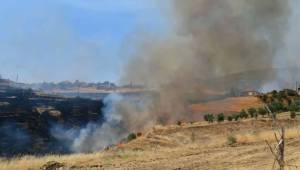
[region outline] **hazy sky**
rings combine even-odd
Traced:
[[[68,80],[101,81],[108,80],[117,81],[121,72],[122,65],[126,59],[123,54],[124,46],[127,46],[130,39],[134,39],[135,32],[143,30],[148,33],[163,34],[167,28],[166,19],[161,13],[162,10],[155,5],[155,1],[143,0],[120,0],[116,1],[108,0],[22,0],[0,0],[0,68],[0,74],[4,77],[15,80],[18,73],[20,81],[25,82],[57,81]]]
[[[134,43],[137,38],[142,32],[144,37],[147,35],[163,37],[173,28],[174,18],[168,18],[167,11],[171,9],[170,0],[0,0],[0,74],[4,77],[14,80],[19,74],[19,81],[26,82],[59,81],[67,80],[102,81],[108,80],[116,82],[122,74],[122,67],[126,61],[126,54],[137,47]],[[286,44],[276,61],[277,65],[282,65],[282,62],[288,62],[289,65],[298,65],[298,63],[293,62],[298,56],[299,51],[298,34],[300,26],[300,15],[299,11],[300,1],[296,0],[291,0],[292,12],[289,28],[287,31]],[[155,3],[159,1],[159,6]]]

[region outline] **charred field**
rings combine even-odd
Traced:
[[[53,153],[70,153],[70,150],[61,142],[56,138],[54,138],[50,131],[54,126],[59,126],[68,129],[72,129],[81,128],[92,122],[99,123],[103,120],[103,115],[101,111],[103,104],[101,100],[93,100],[77,98],[67,98],[50,95],[45,95],[37,94],[31,90],[15,89],[13,88],[0,93],[0,156],[9,157],[27,154],[39,155]]]

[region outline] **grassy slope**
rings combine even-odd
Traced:
[[[32,157],[28,156],[14,159],[10,161],[4,160],[0,161],[0,169],[16,169],[16,170],[29,168],[38,169],[44,164],[50,161],[57,161],[63,163],[66,169],[148,169],[177,169],[175,168],[187,169],[271,169],[273,161],[271,155],[266,146],[264,140],[274,141],[271,120],[261,118],[258,120],[244,120],[240,122],[228,122],[217,124],[208,124],[204,122],[199,122],[191,124],[184,124],[181,126],[156,126],[147,134],[140,138],[127,144],[113,148],[108,151],[88,154],[77,154],[66,156],[57,156],[57,155],[42,157]],[[300,150],[300,129],[295,125],[299,124],[300,120],[288,120],[288,115],[284,114],[280,118],[280,122],[288,128],[287,133],[287,163],[294,165],[300,165],[300,153],[296,151]],[[231,135],[236,136],[238,143],[233,147],[227,145],[227,137]]]

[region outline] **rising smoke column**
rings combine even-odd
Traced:
[[[116,94],[110,94],[105,98],[103,102],[105,106],[102,110],[104,116],[105,122],[101,123],[88,123],[86,126],[79,129],[66,129],[58,125],[53,126],[51,130],[52,136],[56,138],[59,142],[63,142],[69,152],[81,153],[97,151],[114,144],[116,144],[127,137],[128,134],[133,132],[135,133],[140,132],[150,127],[154,124],[153,120],[152,115],[148,114],[147,108],[149,108],[148,103],[149,99],[147,101],[134,98],[126,98],[120,95]]]
[[[197,93],[201,94],[201,89],[195,85],[206,81],[212,77],[225,76],[232,73],[236,73],[248,70],[269,69],[273,67],[273,61],[278,51],[282,46],[288,19],[290,12],[289,0],[179,0],[175,0],[171,2],[173,7],[171,18],[176,23],[174,29],[165,37],[145,39],[141,36],[142,42],[141,48],[134,54],[126,67],[122,81],[127,82],[132,81],[158,90],[160,94],[160,112],[165,113],[172,113],[174,117],[181,117],[186,109],[186,95],[190,93]]]
[[[159,121],[164,123],[184,119],[189,119],[191,115],[186,114],[188,104],[187,95],[196,93],[201,96],[203,89],[200,84],[214,77],[222,76],[247,70],[264,69],[272,68],[277,51],[281,48],[290,11],[288,0],[174,0],[172,4],[173,9],[170,18],[176,23],[176,27],[165,37],[142,37],[136,53],[132,56],[124,70],[124,74],[121,80],[126,83],[131,82],[142,84],[158,92],[158,97],[147,96],[132,100],[118,96],[112,95],[107,97],[104,102],[106,106],[104,110],[106,119],[105,124],[90,124],[79,130],[62,130],[54,127],[53,133],[55,137],[64,141],[69,141],[70,150],[76,152],[87,152],[102,149],[108,145],[113,144],[124,138],[131,132],[137,132],[152,126]]]

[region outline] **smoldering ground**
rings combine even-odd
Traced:
[[[31,138],[25,130],[16,123],[14,122],[2,122],[4,123],[0,123],[0,134],[1,138],[0,147],[0,155],[2,156],[9,157],[18,154],[25,154],[30,152]]]
[[[149,128],[154,124],[152,115],[146,110],[150,107],[146,105],[148,105],[149,99],[145,100],[145,97],[141,98],[126,98],[120,95],[116,94],[111,94],[106,97],[103,101],[105,106],[102,111],[104,115],[104,123],[89,123],[84,127],[77,129],[66,129],[60,126],[56,125],[51,129],[51,133],[59,142],[64,143],[67,149],[72,152],[90,152],[100,150],[106,147],[117,143],[126,138],[129,133],[134,132],[141,131],[147,128]]]

